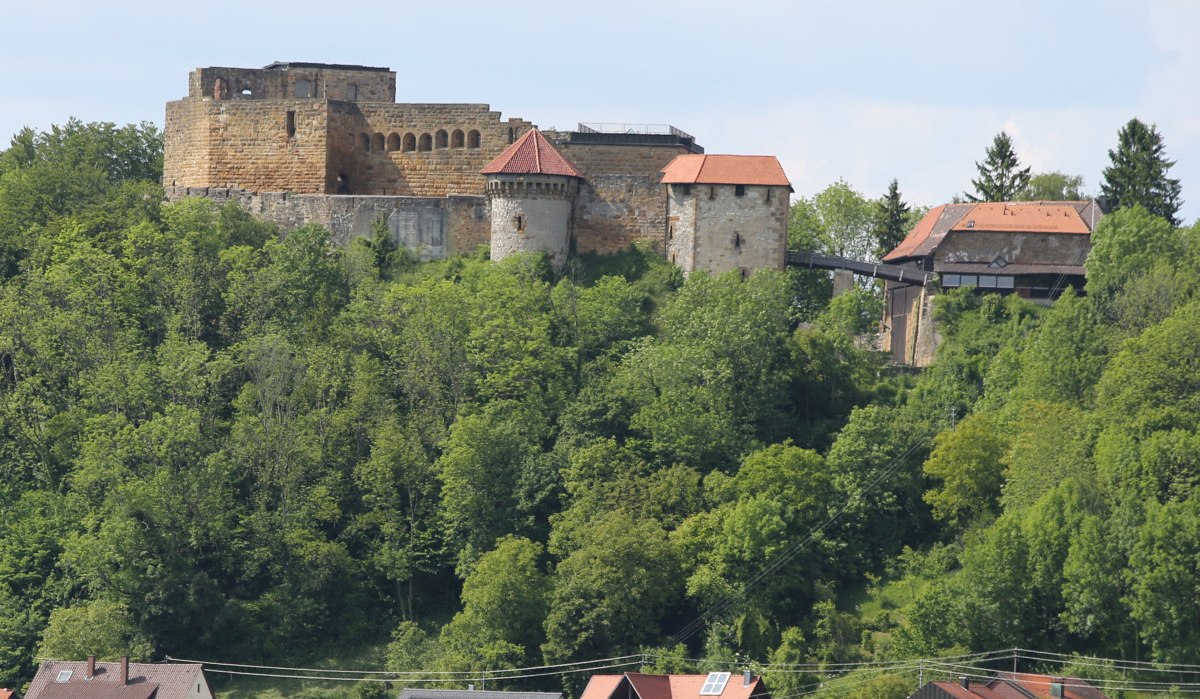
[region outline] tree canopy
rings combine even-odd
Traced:
[[[1007,133],[1002,131],[994,137],[993,143],[986,151],[984,161],[975,163],[979,176],[971,181],[976,191],[965,193],[968,200],[978,202],[999,202],[1015,200],[1022,191],[1029,185],[1031,177],[1031,167],[1022,167]]]
[[[1100,193],[1108,200],[1110,209],[1140,206],[1152,214],[1165,219],[1175,226],[1179,225],[1177,213],[1182,203],[1180,180],[1168,177],[1168,172],[1175,162],[1166,157],[1164,140],[1154,124],[1148,125],[1134,117],[1119,130],[1117,148],[1108,150],[1110,165],[1104,169]]]

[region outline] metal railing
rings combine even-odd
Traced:
[[[681,138],[693,139],[693,136],[671,125],[665,124],[635,124],[613,123],[584,123],[580,122],[576,131],[583,133],[632,134],[649,135],[669,135]]]

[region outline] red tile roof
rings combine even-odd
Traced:
[[[623,684],[628,683],[639,699],[752,699],[769,699],[769,693],[760,677],[754,676],[749,685],[744,684],[742,674],[732,673],[721,694],[701,698],[700,693],[708,676],[704,674],[690,675],[659,675],[639,673],[627,673],[623,675],[593,675],[579,699],[625,699],[625,694],[618,691]]]
[[[530,174],[553,175],[583,178],[579,170],[564,157],[537,129],[531,129],[519,138],[481,170],[481,174]]]
[[[955,231],[967,230],[1001,232],[1039,232],[1089,235],[1090,230],[1073,205],[1068,203],[1032,202],[1015,204],[1005,203],[979,203],[951,229]]]
[[[13,690],[7,689],[0,689],[0,699],[11,699],[14,693]]]
[[[777,186],[791,186],[777,158],[773,156],[687,154],[678,156],[662,169],[664,184],[731,184]]]
[[[969,688],[963,688],[958,682],[935,682],[931,683],[947,695],[956,699],[1027,699],[1032,696],[1036,699],[1047,699],[1051,697],[1050,687],[1052,683],[1061,683],[1063,687],[1063,699],[1108,699],[1108,697],[1086,681],[1079,678],[1053,678],[1049,676],[1023,673],[1002,673],[996,677],[987,681],[971,681]]]
[[[1089,235],[1093,224],[1085,219],[1084,212],[1088,212],[1088,218],[1096,217],[1090,202],[1040,202],[989,202],[941,205],[930,210],[895,249],[884,256],[883,261],[889,262],[906,258],[930,255],[949,232],[1014,232]]]
[[[95,677],[87,679],[87,661],[51,661],[41,663],[24,699],[187,699],[192,685],[205,681],[200,664],[172,663],[151,664],[147,663],[129,663],[129,684],[120,684],[120,662],[97,662]],[[71,671],[69,679],[63,683],[56,680],[63,671]]]

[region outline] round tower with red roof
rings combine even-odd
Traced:
[[[556,269],[562,268],[571,246],[573,210],[583,175],[535,128],[524,134],[481,171],[487,178],[486,193],[489,199],[491,216],[491,258],[498,261],[517,252],[542,252],[548,255]]]

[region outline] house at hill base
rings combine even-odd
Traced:
[[[912,695],[908,699],[1108,699],[1107,695],[1083,679],[1071,677],[1060,677],[1023,673],[1002,673],[988,680],[976,680],[963,676],[956,682],[929,682]]]
[[[942,289],[973,287],[980,293],[1014,294],[1038,302],[1050,303],[1069,288],[1082,289],[1085,279],[1085,263],[1091,248],[1091,234],[1103,214],[1095,201],[1063,202],[990,202],[941,205],[929,211],[898,246],[884,257],[882,262],[937,274],[931,288],[916,282],[887,282],[882,342],[897,363],[925,366],[931,362],[939,339],[932,320],[932,296]]]
[[[556,692],[510,691],[476,689],[472,684],[468,690],[458,689],[404,688],[396,699],[563,699],[562,693]]]
[[[637,673],[626,673],[618,675],[592,675],[579,699],[752,699],[770,699],[770,694],[761,678],[747,671],[739,676],[726,671],[692,675],[660,675]]]
[[[558,267],[572,253],[616,254],[640,242],[675,259],[685,272],[783,269],[790,184],[773,156],[707,156],[692,135],[670,125],[581,123],[573,130],[538,129],[526,119],[502,116],[485,104],[397,102],[397,73],[385,67],[278,61],[262,68],[204,67],[189,74],[187,95],[166,105],[163,184],[168,201],[197,196],[236,204],[287,232],[308,223],[326,227],[336,245],[369,235],[382,225],[392,242],[424,260],[440,259],[490,245],[495,260],[517,252],[545,252]]]
[[[213,694],[200,664],[184,663],[130,663],[126,656],[119,662],[98,662],[94,656],[85,661],[67,661],[49,660],[41,663],[24,699],[213,699]]]

